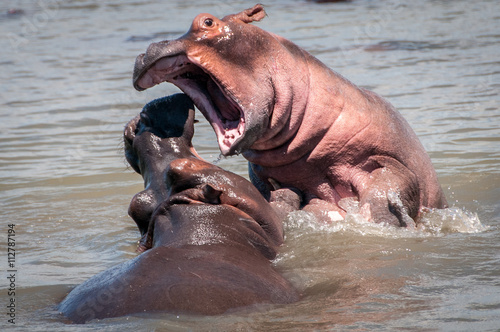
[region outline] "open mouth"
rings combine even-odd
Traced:
[[[195,64],[184,55],[178,55],[174,56],[167,56],[159,59],[135,78],[134,87],[138,90],[143,90],[163,82],[169,82],[174,84],[190,97],[198,108],[204,115],[211,124],[217,136],[219,147],[223,155],[227,156],[236,153],[238,143],[240,142],[245,130],[245,121],[244,114],[236,99],[224,84]],[[140,62],[143,61],[144,55],[136,61]]]

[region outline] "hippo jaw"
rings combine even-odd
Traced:
[[[137,56],[134,74],[134,86],[137,90],[141,91],[163,82],[173,83],[189,96],[211,124],[216,134],[219,147],[223,156],[236,154],[250,146],[254,141],[248,142],[243,141],[246,129],[245,113],[241,104],[227,86],[202,67],[196,65],[196,61],[183,54],[178,54],[174,56],[166,56],[155,59],[150,59],[149,53],[158,54],[159,52],[150,50],[156,47],[164,49],[166,45],[162,42],[151,45],[148,49],[148,53]],[[162,49],[160,54],[165,53]]]

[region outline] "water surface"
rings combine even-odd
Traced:
[[[214,317],[197,317],[162,314],[110,319],[79,326],[65,324],[54,307],[73,287],[97,273],[136,256],[137,229],[127,214],[128,202],[142,187],[142,179],[127,166],[123,158],[121,136],[123,127],[149,100],[179,91],[174,86],[164,84],[140,93],[132,89],[131,78],[134,60],[151,42],[177,37],[187,31],[193,18],[202,11],[222,17],[254,5],[245,1],[134,1],[60,0],[22,1],[6,0],[0,4],[1,50],[0,67],[3,77],[0,89],[0,165],[2,264],[0,290],[3,313],[9,300],[7,278],[7,224],[16,224],[16,324],[32,331],[129,330],[261,330],[286,331],[323,330],[498,331],[500,324],[500,119],[499,100],[500,7],[497,1],[381,0],[356,0],[347,3],[319,4],[308,1],[266,0],[267,17],[257,25],[294,41],[356,84],[373,90],[390,100],[407,119],[429,153],[452,209],[427,214],[425,226],[417,231],[398,230],[367,224],[352,213],[345,221],[329,226],[298,211],[286,220],[286,241],[274,265],[303,293],[302,301],[288,306],[266,307]],[[198,113],[194,146],[208,161],[218,160],[219,152],[211,128]],[[221,160],[218,165],[245,176],[247,163],[240,156]],[[22,9],[22,13],[7,15],[8,8]],[[10,327],[5,314],[0,319],[1,326]]]

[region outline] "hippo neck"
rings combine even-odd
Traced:
[[[306,86],[303,81],[296,81],[295,91],[308,91],[306,98],[302,98],[302,103],[291,102],[289,113],[291,121],[296,121],[293,127],[285,124],[279,133],[269,140],[267,145],[255,145],[243,153],[244,157],[252,163],[266,167],[274,167],[290,164],[310,154],[342,113],[344,102],[343,96],[345,89],[352,87],[351,83],[327,67],[307,52],[302,49],[304,62],[303,68],[307,68],[308,78]],[[273,139],[276,137],[283,138],[280,140]],[[288,130],[292,127],[293,131]],[[328,94],[328,98],[324,98]]]
[[[300,127],[304,114],[303,110],[307,105],[310,80],[309,67],[307,59],[308,54],[296,45],[289,41],[279,36],[271,34],[277,41],[279,48],[269,58],[271,62],[268,64],[273,73],[269,78],[273,88],[274,94],[272,98],[273,104],[267,128],[263,134],[250,148],[258,151],[267,150],[272,150],[284,144],[294,136]]]

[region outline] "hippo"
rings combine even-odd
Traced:
[[[265,31],[250,23],[264,18],[266,14],[261,4],[238,13],[219,19],[209,14],[201,14],[196,17],[187,33],[175,40],[152,43],[145,53],[136,58],[133,79],[134,88],[140,91],[163,82],[173,83],[188,95],[211,124],[216,134],[221,154],[225,156],[241,153],[249,162],[250,178],[265,197],[269,197],[275,183],[284,188],[295,188],[303,193],[302,206],[307,211],[329,211],[333,221],[345,217],[348,207],[356,203],[362,216],[372,222],[411,227],[424,208],[445,208],[447,203],[429,157],[411,127],[390,103],[375,93],[358,87],[289,40]]]
[[[92,320],[148,312],[167,312],[181,314],[216,315],[235,309],[260,304],[287,304],[298,300],[298,294],[291,284],[273,268],[271,262],[283,240],[282,224],[274,208],[249,181],[200,159],[190,142],[194,132],[194,107],[190,99],[182,93],[156,100],[146,105],[140,115],[130,121],[124,131],[125,155],[132,168],[141,174],[145,182],[146,190],[132,200],[129,210],[141,231],[140,254],[135,258],[98,274],[72,290],[57,308],[61,313],[75,323],[83,323]],[[147,197],[154,198],[151,204]]]

